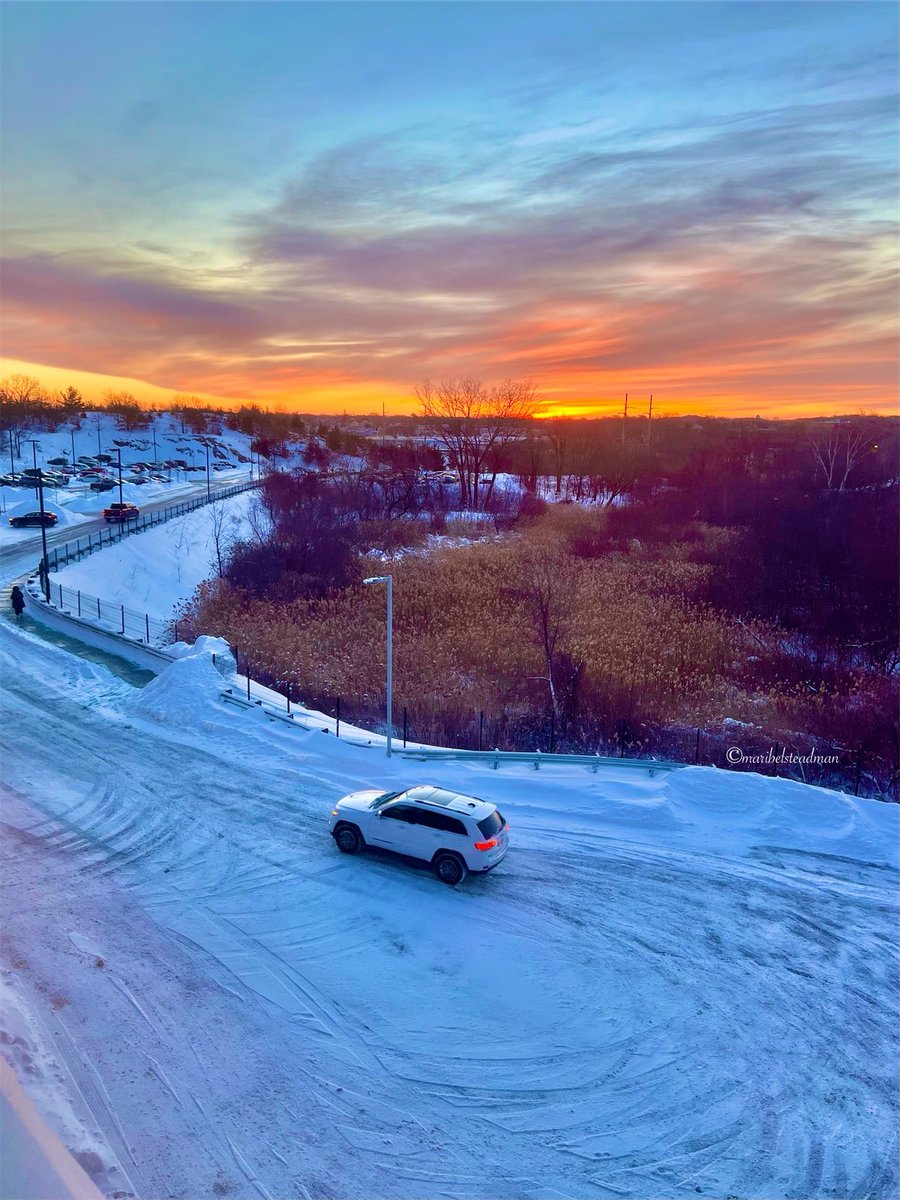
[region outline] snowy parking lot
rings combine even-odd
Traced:
[[[205,661],[182,659],[143,691],[4,622],[0,623],[4,755],[4,1050],[52,1122],[103,1190],[144,1196],[461,1197],[850,1196],[896,1195],[896,808],[782,781],[690,768],[652,779],[642,772],[414,765],[221,705],[214,669]],[[512,824],[513,850],[494,874],[450,890],[425,871],[381,856],[342,857],[325,834],[332,801],[358,786],[419,782],[426,778],[494,799]]]

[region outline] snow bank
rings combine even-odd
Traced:
[[[666,784],[668,810],[694,839],[721,849],[724,842],[741,851],[785,849],[818,856],[835,855],[896,868],[898,864],[898,822],[900,806],[862,798],[790,780],[750,773],[722,771],[711,768],[690,767],[671,773]]]
[[[233,675],[236,670],[237,666],[234,656],[228,643],[224,638],[202,635],[196,639],[195,643],[178,642],[166,647],[167,653],[173,658],[177,660],[193,657],[199,654],[209,654],[219,674],[227,678]]]
[[[9,505],[5,514],[8,523],[9,518],[22,515],[39,510],[39,501],[30,491],[27,499],[22,500],[22,493],[21,488],[18,492],[18,503]],[[58,519],[58,527],[72,523],[72,519],[68,510],[60,505],[49,501],[45,491],[44,504],[44,510],[56,515]],[[40,526],[36,526],[32,529],[39,531]]]
[[[222,676],[213,661],[213,651],[204,645],[180,656],[126,704],[131,715],[182,727],[205,728],[205,724],[218,704],[223,685]],[[218,644],[220,639],[204,638],[201,642]]]

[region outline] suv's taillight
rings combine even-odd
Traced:
[[[483,842],[475,842],[474,847],[480,851],[486,851],[498,845],[496,839],[491,839]]]

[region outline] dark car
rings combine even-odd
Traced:
[[[19,528],[33,526],[40,527],[42,524],[46,526],[55,526],[58,522],[58,515],[48,511],[42,512],[37,510],[31,512],[15,516],[9,518],[9,524],[14,527]]]
[[[102,515],[108,523],[123,522],[130,520],[137,519],[140,514],[140,510],[133,504],[126,502],[115,502],[108,508],[104,510]]]
[[[115,489],[118,486],[116,481],[107,479],[96,479],[90,482],[90,489],[96,492],[104,492]]]

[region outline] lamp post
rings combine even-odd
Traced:
[[[204,443],[204,447],[206,454],[206,469],[207,491],[207,495],[208,503],[211,499],[210,472],[209,447],[208,443]]]
[[[386,652],[386,706],[387,716],[386,739],[386,756],[391,758],[392,750],[392,657],[392,576],[370,577],[363,581],[365,585],[387,584],[387,629]]]
[[[74,426],[70,430],[71,445],[72,449],[72,453],[71,464],[74,469],[76,459],[75,450],[75,441]]]
[[[50,603],[49,562],[47,544],[43,490],[42,471],[38,468],[38,492],[41,517],[42,558],[40,575],[44,594],[46,601]]]
[[[37,469],[37,460],[36,453],[37,439],[27,439],[31,442],[33,450],[33,465],[36,471]],[[39,490],[38,485],[34,488],[37,496]]]
[[[122,466],[121,453],[121,447],[117,447],[118,484],[119,499],[119,503],[123,504]]]

